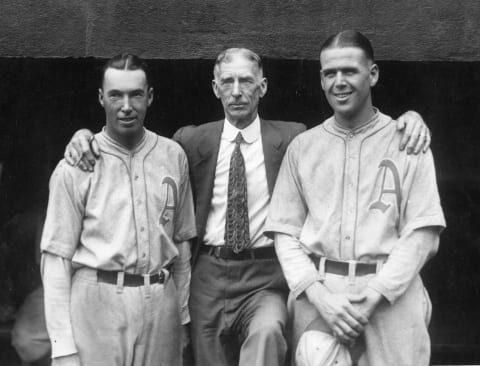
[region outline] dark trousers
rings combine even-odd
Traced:
[[[287,319],[286,298],[288,291],[279,263],[276,259],[258,260],[228,260],[201,253],[194,268],[191,284],[190,304],[192,344],[196,366],[225,365],[251,366],[284,365],[287,348],[285,337],[285,327]]]

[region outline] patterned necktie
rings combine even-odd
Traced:
[[[244,141],[240,131],[235,140],[235,148],[232,154],[230,161],[228,184],[228,193],[226,219],[225,236],[225,245],[233,248],[234,253],[238,253],[249,246],[250,242],[247,189],[246,172],[244,159],[240,149],[240,144]]]

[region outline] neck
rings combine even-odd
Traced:
[[[250,125],[255,121],[257,115],[256,114],[253,118],[243,119],[232,119],[228,117],[225,118],[232,124],[232,125],[241,130],[244,129]]]
[[[359,112],[352,115],[344,114],[337,112],[334,113],[334,116],[337,123],[343,127],[349,129],[353,129],[362,125],[366,123],[373,118],[375,114],[375,110],[371,104],[370,104],[364,108]]]
[[[107,128],[105,132],[110,138],[127,149],[128,150],[133,150],[141,140],[143,137],[145,133],[144,129],[141,130],[141,133],[128,135],[121,135],[113,133]]]

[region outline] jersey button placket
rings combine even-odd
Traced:
[[[346,138],[345,165],[344,198],[342,212],[342,222],[341,255],[342,259],[348,260],[354,258],[354,248],[353,237],[355,228],[356,212],[356,197],[358,177],[358,144],[357,139],[353,133],[349,133]]]
[[[148,224],[147,220],[146,207],[144,203],[146,193],[145,190],[145,186],[143,181],[142,161],[141,156],[139,157],[135,155],[132,160],[133,192],[133,198],[135,214],[135,223],[137,230],[137,268],[140,273],[145,273],[148,262],[149,242]]]

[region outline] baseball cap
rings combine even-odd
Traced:
[[[316,330],[307,330],[302,335],[299,340],[296,351],[295,358],[297,366],[352,366],[352,361],[348,349],[343,345],[337,341],[337,339],[328,333]]]

